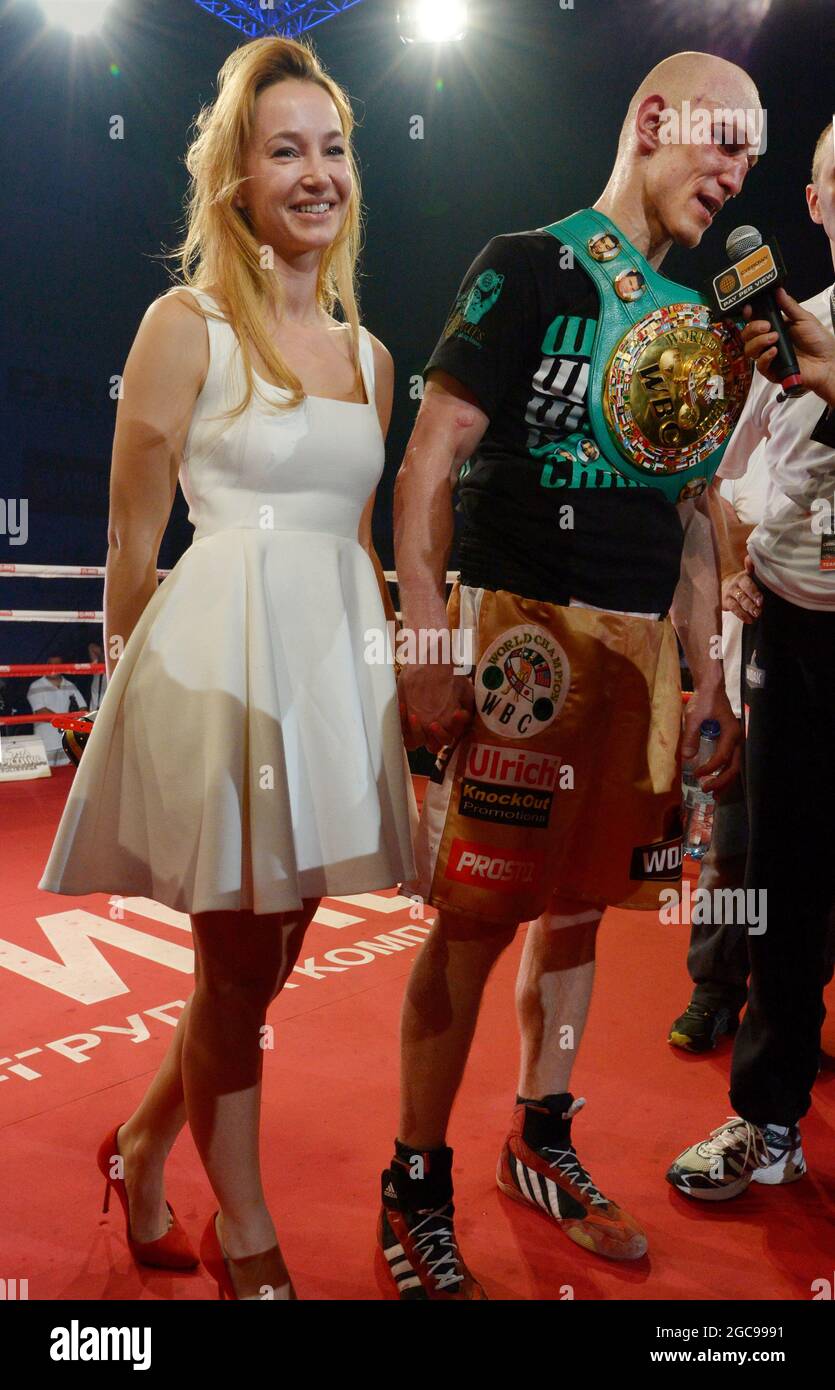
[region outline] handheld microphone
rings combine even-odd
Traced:
[[[770,368],[779,379],[783,392],[779,399],[798,394],[805,390],[790,336],[773,292],[785,281],[785,269],[776,240],[772,237],[769,242],[764,242],[761,233],[753,226],[739,226],[728,236],[725,250],[733,263],[712,280],[715,303],[721,317],[736,314],[746,302],[751,305],[753,318],[767,320],[777,335],[777,353]]]

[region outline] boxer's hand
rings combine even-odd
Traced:
[[[835,344],[832,337],[814,316],[804,309],[781,287],[776,293],[775,298],[787,324],[805,386],[817,394],[830,405],[835,404]],[[779,379],[773,371],[777,336],[767,321],[752,319],[751,305],[745,305],[742,313],[748,321],[742,335],[746,354],[768,380],[776,383]]]
[[[437,753],[445,746],[455,744],[472,720],[475,708],[473,685],[467,677],[455,675],[453,666],[440,663],[427,664],[411,663],[402,668],[397,684],[398,699],[406,749],[426,746],[429,751]]]
[[[762,605],[762,595],[748,570],[743,570],[722,582],[722,608],[748,624],[759,616]]]
[[[706,718],[719,721],[720,733],[715,753],[708,761],[694,768],[695,774],[707,792],[716,793],[731,784],[739,770],[742,736],[739,721],[732,710],[723,687],[703,694],[696,690],[685,706],[683,720],[682,757],[684,762],[691,762],[698,754],[700,725]]]

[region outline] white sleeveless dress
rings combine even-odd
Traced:
[[[142,895],[186,913],[248,909],[260,914],[296,909],[304,898],[349,894],[393,886],[412,877],[416,808],[401,734],[392,666],[365,660],[370,629],[384,629],[385,615],[373,565],[356,538],[362,510],[383,472],[384,446],[375,404],[373,347],[366,329],[361,328],[361,360],[368,405],[310,397],[290,413],[276,414],[254,395],[248,409],[232,421],[209,418],[241,401],[244,376],[238,340],[228,322],[207,319],[211,364],[187,436],[179,479],[196,532],[190,546],[144,608],[109,683],[72,784],[39,888],[55,893]],[[272,400],[288,394],[258,377],[260,389]],[[220,312],[211,295],[191,290],[208,309]]]

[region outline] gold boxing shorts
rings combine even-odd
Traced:
[[[560,606],[515,595],[455,584],[448,603],[450,630],[471,631],[476,715],[458,744],[442,751],[427,786],[416,843],[417,879],[400,890],[466,917],[502,925],[533,920],[548,908],[552,895],[606,905],[645,910],[658,909],[661,889],[680,888],[682,856],[680,733],[681,695],[678,649],[671,620],[609,612],[580,605]]]

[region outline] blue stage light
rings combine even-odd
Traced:
[[[317,0],[316,4],[308,0],[194,0],[200,7],[231,25],[247,37],[279,36],[297,38],[307,30],[336,17],[362,1],[360,0]]]

